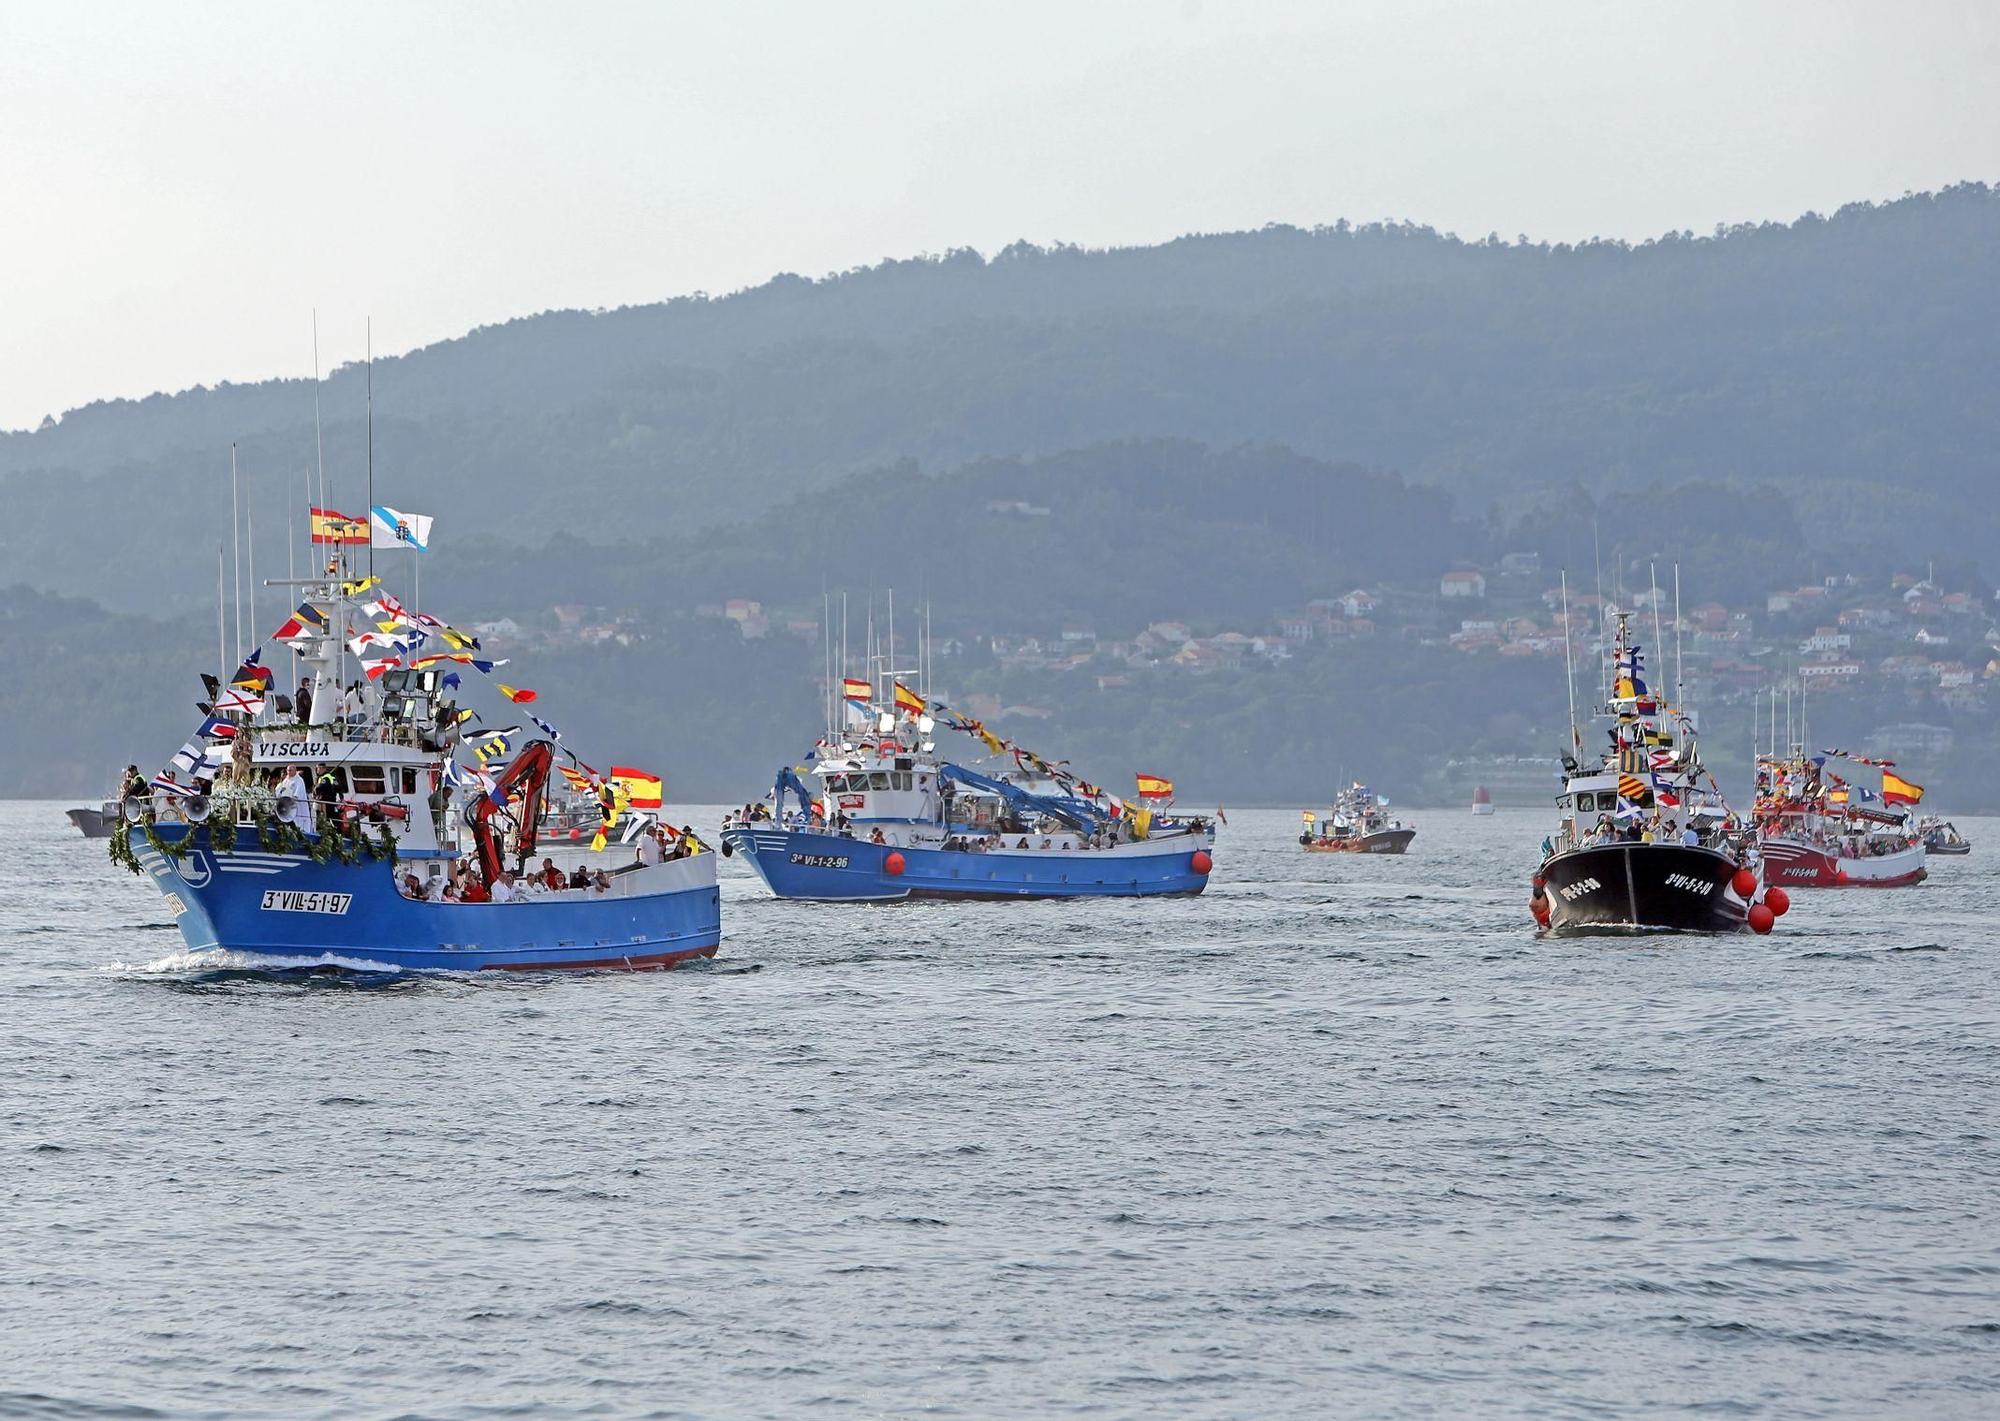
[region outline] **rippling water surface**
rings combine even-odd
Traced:
[[[1959,821],[1979,846],[1916,890],[1802,893],[1772,938],[1536,941],[1525,903],[1541,813],[1426,813],[1408,858],[1302,855],[1292,812],[1234,812],[1209,894],[1191,901],[863,908],[781,904],[725,862],[725,946],[714,966],[666,975],[284,980],[190,962],[154,893],[69,829],[57,804],[0,804],[0,1161],[0,1415],[37,1417],[1106,1416],[1992,1416],[2000,1413],[2000,1110],[1994,1018],[2000,949],[2000,821]]]

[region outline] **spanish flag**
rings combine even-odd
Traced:
[[[312,507],[310,513],[310,542],[317,544],[367,544],[370,540],[370,533],[366,522],[332,510]]]
[[[1174,792],[1173,781],[1164,778],[1142,774],[1135,774],[1135,778],[1138,797],[1142,799],[1170,798]]]
[[[609,773],[609,779],[627,793],[631,807],[638,809],[659,809],[663,804],[663,783],[661,779],[642,770],[613,765]]]
[[[913,716],[923,714],[926,709],[926,702],[898,680],[894,684],[894,702],[897,709]]]
[[[1885,804],[1916,804],[1920,802],[1925,791],[1923,787],[1907,780],[1887,769],[1883,769],[1883,794]]]
[[[870,687],[868,682],[861,679],[848,677],[843,679],[843,699],[857,705],[865,706],[870,699]]]

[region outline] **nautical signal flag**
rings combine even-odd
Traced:
[[[498,684],[497,689],[512,702],[521,703],[529,703],[537,699],[538,692],[531,689],[519,689],[510,687],[504,684]]]
[[[843,699],[863,706],[870,700],[870,687],[867,681],[851,677],[843,679]]]
[[[926,709],[926,701],[898,680],[894,684],[894,701],[897,709],[913,716],[923,714]]]
[[[658,777],[640,769],[613,765],[610,770],[608,778],[628,795],[631,807],[638,809],[660,809],[663,799],[663,781]]]
[[[1882,796],[1887,804],[1916,804],[1920,802],[1925,792],[1923,788],[1884,768]]]
[[[328,626],[328,618],[309,603],[302,603],[292,616],[273,634],[271,640],[285,642],[298,639],[316,632],[325,632]]]
[[[1636,804],[1643,805],[1649,792],[1647,784],[1633,775],[1621,774],[1618,781],[1618,793],[1621,798],[1629,800]]]
[[[367,544],[370,540],[368,523],[333,510],[311,507],[310,512],[310,542],[317,544]]]
[[[1160,777],[1135,773],[1137,796],[1142,799],[1170,798],[1174,792],[1173,781]]]

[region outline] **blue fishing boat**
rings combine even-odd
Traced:
[[[780,770],[767,802],[749,806],[724,821],[723,853],[744,855],[772,892],[782,898],[867,902],[1193,895],[1204,891],[1213,867],[1214,825],[1204,817],[1168,814],[1171,784],[1141,776],[1152,791],[1137,801],[1121,799],[987,730],[984,725],[893,681],[893,694],[878,703],[869,682],[848,679],[844,695],[847,726],[822,738],[807,766]],[[940,726],[974,737],[997,764],[979,770],[944,758],[931,737]]]
[[[301,606],[273,638],[297,653],[304,696],[279,695],[257,648],[226,685],[209,677],[204,724],[143,795],[124,797],[112,857],[153,878],[188,948],[251,955],[283,968],[327,966],[383,970],[660,969],[716,953],[721,936],[714,853],[630,807],[614,785],[563,749],[556,729],[536,716],[531,739],[517,725],[496,726],[461,701],[464,676],[489,675],[499,663],[477,657],[478,642],[434,618],[406,610],[374,577],[344,582],[332,565],[326,580],[305,583]],[[635,843],[631,861],[593,871],[539,873],[538,838],[550,775],[557,767],[601,785],[603,810],[598,839]],[[534,697],[505,687],[508,703]]]

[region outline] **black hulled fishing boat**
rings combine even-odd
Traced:
[[[1627,616],[1619,615],[1612,691],[1599,715],[1609,722],[1607,746],[1594,764],[1587,763],[1573,723],[1557,832],[1544,842],[1544,857],[1534,877],[1531,908],[1539,924],[1552,933],[1613,930],[1766,931],[1790,905],[1782,889],[1765,894],[1742,832],[1700,759],[1693,720],[1647,690],[1641,647],[1627,641]]]

